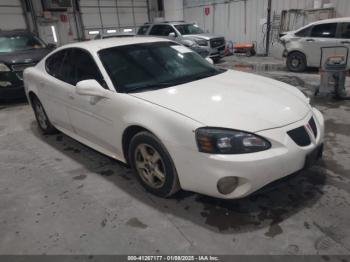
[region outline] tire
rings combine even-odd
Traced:
[[[158,196],[166,198],[174,194],[180,190],[180,186],[176,170],[172,160],[166,149],[159,139],[149,132],[140,132],[134,136],[131,140],[128,153],[129,161],[132,168],[142,186],[148,191]]]
[[[34,97],[32,100],[32,105],[35,115],[37,122],[39,127],[43,133],[44,134],[54,134],[58,132],[56,128],[52,125],[49,119],[43,106],[39,100],[38,98]]]
[[[292,52],[287,55],[287,60],[286,64],[289,71],[294,72],[304,72],[307,66],[307,63],[305,55],[299,52]]]

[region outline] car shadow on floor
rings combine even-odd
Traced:
[[[31,129],[34,135],[67,157],[77,162],[85,168],[79,171],[100,175],[112,183],[135,199],[148,205],[152,208],[179,218],[201,226],[214,231],[226,234],[230,233],[254,231],[266,227],[266,236],[271,237],[283,233],[283,229],[279,224],[292,215],[306,208],[313,206],[323,194],[322,189],[326,179],[326,175],[322,168],[316,166],[306,171],[302,171],[268,185],[251,196],[242,199],[232,200],[223,200],[184,191],[178,193],[169,199],[163,199],[150,194],[143,189],[131,171],[126,165],[99,153],[63,134],[52,135],[48,136],[42,135],[38,129],[37,124],[33,121],[31,125]],[[72,178],[78,174],[75,172]]]

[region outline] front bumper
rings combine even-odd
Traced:
[[[24,98],[25,96],[24,88],[22,79],[20,78],[16,72],[8,71],[10,72],[0,72],[0,101],[7,100],[11,100]]]
[[[225,56],[225,45],[222,45],[224,46],[220,46],[215,48],[209,48],[209,57],[213,59],[219,59]]]
[[[196,46],[190,48],[199,54],[203,57],[209,57],[213,59],[219,59],[225,56],[225,45],[214,48],[207,46]]]
[[[183,151],[172,152],[179,177],[180,183],[183,189],[200,193],[220,198],[231,199],[244,197],[272,182],[286,176],[294,173],[304,168],[307,156],[316,148],[323,144],[324,130],[324,120],[322,115],[317,109],[313,109],[304,119],[290,125],[279,128],[257,132],[257,134],[268,139],[273,146],[268,150],[251,154],[233,155],[215,155],[200,153],[193,151],[188,151],[184,154]],[[304,147],[298,146],[287,134],[288,131],[301,126],[306,126],[312,116],[314,117],[318,131],[317,137],[312,139],[312,143]],[[232,193],[225,195],[218,192],[217,185],[218,181],[222,178],[233,176],[238,177],[238,185]]]
[[[282,54],[282,57],[286,58],[288,55],[288,50],[286,49],[285,48]]]
[[[24,99],[26,97],[23,85],[18,85],[20,86],[2,87],[0,87],[0,101],[20,99]]]

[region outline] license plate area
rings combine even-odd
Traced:
[[[315,164],[318,160],[322,158],[324,146],[323,144],[322,144],[317,147],[311,152],[306,156],[304,168],[308,168]]]

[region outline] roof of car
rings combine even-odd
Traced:
[[[337,23],[346,22],[350,22],[350,17],[344,17],[342,18],[336,18],[321,20],[311,23],[308,25],[312,25],[328,23]]]
[[[11,30],[1,31],[0,29],[0,36],[10,36],[27,35],[32,35],[34,34],[30,32],[25,30]]]
[[[168,41],[169,42],[170,40],[162,38],[154,37],[136,37],[132,36],[132,37],[111,38],[94,40],[82,42],[78,42],[65,45],[58,49],[77,47],[86,49],[92,51],[96,52],[102,49],[111,48],[111,47],[128,45],[145,43],[158,42],[164,42]]]
[[[162,22],[146,23],[144,24],[145,26],[150,25],[156,25],[163,24],[170,25],[168,24],[173,25],[189,24],[193,24],[193,23],[182,21],[160,21]]]

